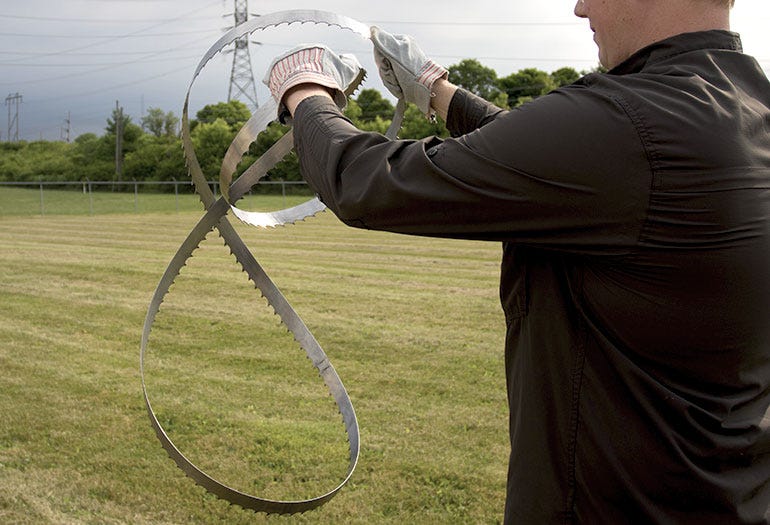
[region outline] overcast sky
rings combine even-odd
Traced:
[[[117,100],[136,124],[150,107],[181,114],[184,97],[199,60],[232,22],[233,0],[5,0],[0,6],[0,99],[18,92],[22,97],[19,132],[22,140],[62,140],[69,114],[70,139],[86,132],[102,133]],[[312,8],[342,14],[370,25],[376,24],[392,32],[413,34],[429,56],[448,66],[466,58],[476,58],[502,76],[532,66],[550,72],[566,65],[584,71],[597,65],[597,54],[587,22],[573,17],[573,0],[507,1],[492,0],[416,2],[412,0],[377,2],[355,0],[249,1],[249,13],[262,14],[290,9]],[[288,28],[270,29],[253,34],[251,52],[259,102],[270,96],[260,81],[272,57],[299,42],[324,42],[339,51],[355,52],[370,73],[366,86],[382,90],[371,57],[371,45],[364,40],[336,29],[294,25]],[[731,27],[742,35],[746,52],[756,56],[765,71],[770,73],[770,0],[737,0]],[[193,86],[192,113],[205,104],[227,100],[232,54],[219,54],[209,62]],[[0,121],[0,140],[7,140],[9,108],[15,114],[15,106],[4,104]]]

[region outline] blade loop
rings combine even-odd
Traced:
[[[292,514],[314,509],[331,499],[350,479],[358,461],[360,445],[358,422],[351,402],[342,382],[325,353],[304,323],[254,257],[226,217],[229,208],[241,219],[265,227],[292,223],[319,212],[325,207],[316,198],[293,208],[270,213],[248,212],[230,206],[230,202],[236,202],[261,178],[293,148],[292,132],[287,133],[250,167],[231,185],[232,175],[249,146],[272,121],[276,113],[274,101],[262,106],[237,134],[223,160],[220,181],[222,198],[216,199],[200,167],[190,134],[189,115],[190,93],[196,79],[205,65],[228,44],[247,34],[283,24],[306,23],[324,24],[351,31],[367,39],[370,34],[368,26],[344,16],[317,10],[292,10],[263,15],[233,28],[219,39],[205,54],[194,73],[184,103],[182,121],[182,139],[187,167],[206,212],[179,248],[166,269],[154,293],[146,315],[141,339],[140,368],[142,387],[146,408],[157,437],[169,455],[182,470],[198,484],[224,500],[258,512]],[[277,501],[246,494],[227,486],[211,477],[196,466],[176,447],[160,423],[150,403],[144,372],[151,330],[164,297],[194,251],[213,229],[217,229],[238,262],[294,337],[318,371],[334,399],[342,416],[350,447],[347,475],[337,487],[315,498],[295,501]],[[403,116],[404,103],[399,103],[388,137],[395,138]],[[362,80],[363,76],[352,85],[354,90]]]

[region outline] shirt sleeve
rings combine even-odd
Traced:
[[[420,140],[390,140],[379,134],[358,131],[331,102],[320,97],[308,99],[299,106],[294,118],[295,142],[303,175],[322,200],[344,222],[352,226],[411,234],[522,242],[579,250],[600,246],[627,247],[636,244],[649,198],[652,173],[638,125],[622,102],[580,86],[556,91],[512,111],[500,111],[462,92],[452,102],[448,123],[459,136],[443,140],[433,137]]]
[[[448,112],[446,125],[452,137],[457,137],[475,130],[494,120],[498,116],[504,113],[503,110],[483,99],[463,89],[458,89],[450,102]]]

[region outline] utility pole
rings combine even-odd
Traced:
[[[249,44],[249,35],[244,35],[236,40],[233,58],[228,97],[228,102],[234,99],[240,99],[248,105],[252,111],[258,109],[258,103],[256,93],[256,85],[254,79],[250,57]],[[234,14],[235,26],[245,23],[248,19],[248,0],[234,0],[235,5]]]
[[[20,106],[23,97],[18,93],[8,95],[5,100],[5,105],[8,106],[8,125],[7,140],[10,142],[18,142],[19,138]],[[15,109],[13,117],[11,116],[12,112],[12,107]]]
[[[143,131],[146,131],[146,127],[144,123],[145,112],[145,108],[144,95],[143,93],[140,98],[140,119],[141,127]]]
[[[119,106],[119,102],[116,100],[115,121],[116,142],[115,155],[115,165],[117,181],[121,183],[122,175],[123,145],[123,108]]]

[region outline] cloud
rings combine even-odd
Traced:
[[[23,94],[21,133],[24,139],[60,139],[63,121],[70,112],[73,136],[88,131],[102,133],[117,99],[136,122],[150,106],[180,113],[184,95],[196,66],[203,54],[232,23],[233,0],[38,0],[34,2],[9,2],[0,9],[0,92]],[[463,58],[476,58],[503,76],[528,66],[551,71],[567,65],[583,71],[597,64],[597,54],[586,23],[572,16],[572,1],[542,2],[475,0],[471,10],[466,1],[449,0],[441,3],[398,0],[377,2],[308,0],[288,3],[284,0],[252,1],[251,11],[269,12],[290,9],[320,9],[343,14],[369,24],[375,23],[391,31],[412,34],[430,56],[447,65],[459,62]],[[264,100],[268,96],[260,81],[272,57],[301,41],[323,41],[336,49],[356,52],[370,72],[368,86],[380,88],[368,43],[334,31],[304,26],[263,31],[252,37],[262,43],[251,48],[255,78],[258,84],[258,98]],[[770,37],[765,29],[770,21],[770,4],[765,0],[739,0],[734,11],[734,28],[743,34],[746,51],[758,55],[765,70],[770,70]],[[202,104],[226,100],[232,55],[218,55],[208,64],[195,86],[193,111]]]

